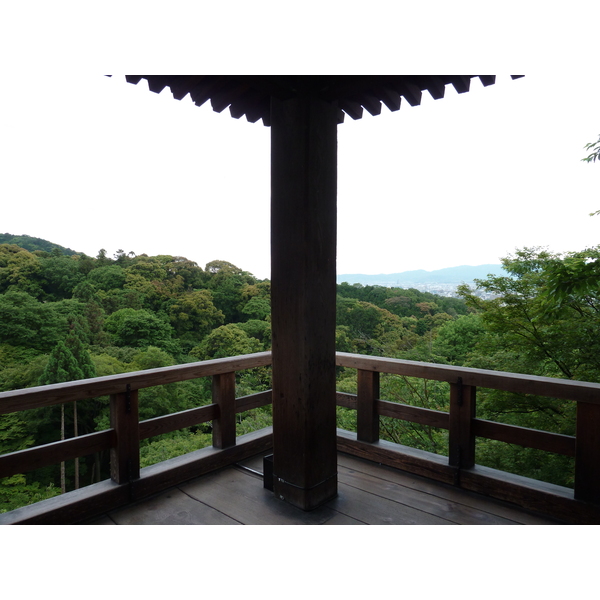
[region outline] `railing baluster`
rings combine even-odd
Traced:
[[[600,405],[583,402],[578,402],[577,407],[576,440],[576,452],[574,494],[575,499],[600,505]]]
[[[379,417],[376,407],[376,401],[379,397],[380,391],[380,376],[379,372],[368,371],[359,369],[357,372],[357,440],[367,442],[375,442],[379,440]]]
[[[130,390],[128,385],[126,392],[110,395],[110,415],[111,427],[115,430],[116,440],[116,445],[111,448],[110,461],[111,479],[117,483],[122,484],[140,478],[139,435],[138,390]]]
[[[220,449],[236,445],[236,423],[235,390],[235,372],[228,373],[214,375],[212,382],[212,390],[213,402],[219,406],[219,417],[213,420],[213,447]]]
[[[472,468],[475,463],[475,438],[472,425],[475,417],[476,397],[476,387],[462,384],[463,379],[459,378],[457,383],[450,383],[450,405],[449,428],[449,465],[459,468]]]

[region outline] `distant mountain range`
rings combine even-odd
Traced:
[[[477,279],[485,279],[488,274],[499,276],[506,276],[507,274],[500,264],[484,264],[486,265],[470,266],[466,265],[446,268],[432,271],[420,270],[407,271],[398,273],[370,275],[366,274],[337,274],[337,284],[345,282],[352,284],[359,283],[363,285],[378,285],[388,287],[404,287],[414,285],[440,284],[457,285],[463,283],[470,283]]]
[[[350,284],[375,285],[387,287],[417,287],[441,285],[447,285],[456,286],[462,283],[471,283],[476,279],[485,279],[488,274],[499,276],[506,276],[507,274],[500,264],[483,264],[485,265],[471,266],[465,265],[430,271],[422,270],[414,270],[397,273],[372,275],[368,274],[337,274],[337,284],[345,282]],[[30,251],[41,250],[49,252],[57,248],[62,254],[69,255],[79,254],[78,252],[43,239],[26,235],[16,235],[5,233],[0,235],[0,244],[15,244]]]

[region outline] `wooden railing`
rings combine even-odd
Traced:
[[[338,450],[515,503],[534,511],[545,512],[571,522],[597,522],[600,514],[600,384],[573,381],[343,353],[337,353],[337,366],[357,369],[357,395],[337,393],[337,404],[357,411],[357,433],[338,430]],[[0,516],[0,522],[75,522],[157,492],[167,487],[271,448],[272,440],[270,428],[236,439],[235,414],[271,403],[271,391],[235,399],[235,372],[271,364],[271,352],[253,354],[0,393],[0,414],[108,395],[110,399],[111,429],[0,456],[0,478],[110,449],[111,479],[68,494],[39,503],[46,508],[37,513],[26,511],[22,520],[18,509]],[[574,437],[477,419],[475,415],[477,387],[577,401],[577,429]],[[575,492],[475,465],[475,445],[477,436],[575,457]],[[209,405],[138,422],[138,389],[201,377],[213,377],[213,402]],[[203,423],[213,421],[213,447],[140,470],[139,440]],[[379,399],[379,373],[384,373],[447,382],[450,386],[450,409],[447,413]],[[379,440],[379,416],[386,416],[449,430],[448,458]]]
[[[0,479],[109,449],[111,482],[128,490],[127,494],[117,494],[110,486],[97,484],[70,493],[85,498],[87,504],[74,513],[68,505],[56,507],[56,519],[59,523],[69,511],[76,517],[85,518],[104,506],[109,509],[115,505],[154,493],[177,480],[155,470],[151,478],[140,476],[140,440],[207,422],[212,421],[212,448],[197,454],[198,461],[185,464],[178,463],[179,478],[185,478],[187,472],[202,474],[203,466],[195,463],[205,461],[207,471],[271,447],[270,432],[264,432],[262,436],[248,435],[239,448],[225,454],[223,464],[209,451],[236,448],[236,414],[266,405],[271,403],[271,392],[267,391],[239,398],[235,398],[235,375],[238,371],[271,365],[271,352],[253,354],[154,369],[0,393],[0,414],[15,412],[108,395],[110,399],[110,429],[35,447],[0,456]],[[139,422],[138,409],[138,390],[145,388],[209,376],[213,379],[212,404]],[[107,500],[98,502],[92,496],[95,491]],[[34,515],[33,519],[25,522],[43,522],[43,516]],[[49,505],[61,504],[54,498],[44,502]],[[13,521],[0,515],[0,523]]]
[[[550,512],[568,521],[574,509],[580,509],[581,520],[591,519],[598,523],[600,500],[600,384],[485,370],[343,353],[337,353],[337,366],[357,369],[357,395],[337,393],[337,404],[357,410],[356,444],[345,434],[337,445],[342,449],[423,475],[517,503],[533,510],[549,509],[548,502],[555,505]],[[475,415],[477,388],[486,388],[573,401],[577,403],[576,436],[569,436],[478,419]],[[575,479],[573,492],[567,489],[479,467],[475,465],[476,437],[486,438],[569,456],[575,458]],[[448,430],[448,458],[438,458],[427,452],[409,452],[400,460],[394,454],[398,449],[381,443],[376,451],[372,445],[379,443],[379,416],[386,416]],[[379,399],[379,373],[385,373],[445,382],[450,384],[450,407],[448,413]]]

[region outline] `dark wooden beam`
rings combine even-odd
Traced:
[[[306,96],[285,100],[271,99],[271,201],[273,420],[274,435],[273,488],[275,495],[304,510],[310,510],[332,499],[337,493],[335,356],[336,240],[337,142],[338,108],[324,101]]]
[[[360,441],[373,442],[379,440],[379,416],[377,412],[377,402],[380,392],[380,377],[378,372],[358,370],[357,375],[357,437]]]
[[[401,96],[395,91],[387,87],[384,86],[376,88],[376,92],[388,109],[393,112],[399,110],[401,105]]]
[[[600,505],[600,479],[598,475],[598,466],[600,462],[600,405],[581,402],[577,405],[575,480],[574,491],[576,499]]]
[[[219,407],[219,417],[213,420],[213,447],[221,449],[236,445],[235,398],[235,372],[213,375],[212,386],[212,391],[213,403]]]
[[[462,469],[474,467],[475,462],[475,436],[473,430],[473,422],[476,411],[476,387],[461,384],[463,379],[459,378],[459,383],[451,383],[449,426],[449,465]]]
[[[495,83],[496,77],[495,75],[480,75],[479,78],[483,86],[486,87]]]
[[[127,483],[139,478],[140,469],[139,446],[139,429],[138,390],[128,390],[124,393],[110,395],[110,423],[116,437],[115,444],[110,451],[110,461],[111,479],[116,483],[120,484]]]
[[[468,92],[470,88],[470,76],[451,76],[450,81],[455,89],[459,94]]]
[[[445,85],[442,79],[438,76],[432,76],[427,78],[428,79],[427,88],[426,88],[434,100],[443,98],[445,93]]]
[[[353,100],[344,99],[339,101],[339,105],[352,119],[357,120],[361,118],[363,114],[363,108],[360,103]]]

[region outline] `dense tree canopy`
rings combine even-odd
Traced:
[[[15,389],[63,380],[114,374],[268,350],[271,344],[270,284],[225,261],[212,261],[203,269],[185,257],[137,255],[119,250],[111,259],[103,249],[94,257],[64,251],[55,245],[44,251],[38,242],[29,248],[18,246],[12,238],[0,247],[0,390]],[[342,351],[594,381],[600,381],[600,291],[595,269],[600,262],[600,247],[559,255],[537,248],[520,250],[502,261],[508,276],[477,281],[476,288],[461,287],[461,297],[442,297],[419,290],[343,284],[337,286],[336,348]],[[109,427],[108,398],[85,400],[64,411],[61,422],[60,407],[0,416],[0,454],[59,439],[61,427],[68,438],[76,426],[81,434]],[[574,425],[573,404],[483,390],[478,393],[478,416],[572,435]],[[478,443],[478,463],[566,485],[572,482],[572,465],[566,460],[484,440]],[[195,380],[140,390],[140,416],[145,419],[211,402],[210,380]],[[381,383],[381,398],[441,410],[448,410],[449,394],[446,384],[385,375]],[[0,511],[60,492],[58,466],[0,481]],[[210,443],[210,423],[142,442],[142,464],[149,464]],[[447,446],[447,432],[382,417],[381,428],[383,438],[442,454]],[[270,388],[270,369],[260,368],[236,376],[238,395]],[[80,475],[84,485],[108,477],[108,456],[98,455],[82,460]],[[270,406],[239,416],[240,433],[270,423]],[[339,368],[337,386],[341,391],[356,392],[356,372]],[[338,426],[355,428],[355,415],[340,407]],[[66,464],[66,489],[72,489],[76,477],[73,465]]]

